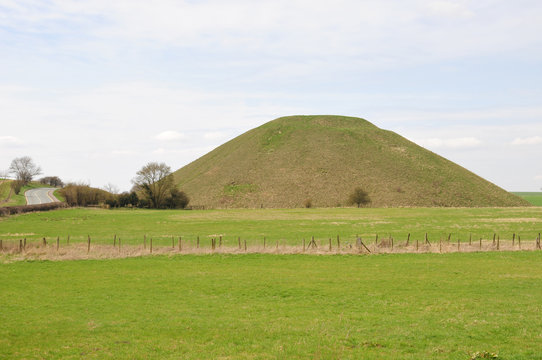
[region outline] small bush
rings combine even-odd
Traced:
[[[305,208],[311,208],[313,206],[312,199],[306,199],[303,204]]]
[[[166,198],[165,202],[165,206],[166,208],[175,209],[182,209],[186,208],[189,202],[190,201],[188,196],[182,191],[176,188],[174,188],[170,190],[170,195]]]
[[[11,186],[14,194],[18,195],[20,192],[23,185],[23,181],[17,180],[16,180],[11,183]]]
[[[372,201],[371,200],[367,192],[360,187],[358,187],[354,189],[353,193],[350,194],[349,199],[348,201],[350,205],[356,204],[358,208],[365,205],[370,203]]]
[[[470,360],[485,359],[499,359],[498,354],[494,353],[492,353],[485,351],[481,351],[483,352],[477,352],[471,355]]]

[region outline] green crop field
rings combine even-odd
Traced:
[[[382,239],[391,236],[398,241],[405,241],[410,232],[412,240],[423,240],[426,232],[430,241],[437,241],[450,235],[453,240],[469,241],[470,236],[474,239],[491,239],[495,233],[503,239],[511,239],[514,233],[520,235],[523,240],[534,240],[542,230],[542,208],[529,207],[523,208],[396,208],[382,209],[371,208],[361,209],[354,208],[296,209],[251,209],[204,210],[200,211],[123,209],[115,210],[78,208],[36,213],[0,218],[0,238],[6,241],[24,238],[33,241],[60,236],[63,243],[69,234],[72,242],[86,241],[89,234],[95,244],[110,244],[115,234],[122,239],[124,244],[141,244],[145,235],[154,239],[156,245],[166,245],[171,243],[171,237],[183,236],[187,243],[193,242],[198,235],[205,244],[212,238],[223,237],[224,245],[235,245],[239,236],[250,245],[261,245],[264,236],[270,243],[279,242],[286,245],[300,245],[303,238],[309,239],[313,236],[319,241],[324,242],[339,235],[345,242],[352,241],[359,235],[364,239],[372,239],[378,234]]]
[[[119,359],[468,359],[476,352],[497,353],[500,359],[541,359],[542,349],[542,252],[493,253],[459,254],[405,254],[366,256],[254,255],[155,256],[115,260],[46,262],[17,262],[0,264],[1,301],[0,324],[0,358],[5,359]]]
[[[514,192],[515,195],[517,195],[531,203],[533,205],[538,206],[542,206],[542,192]]]

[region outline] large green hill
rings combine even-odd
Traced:
[[[309,198],[314,206],[323,207],[346,206],[349,195],[358,185],[368,191],[373,207],[416,206],[457,206],[476,207],[499,206],[529,206],[526,201],[502,189],[454,163],[419,146],[393,132],[380,129],[364,119],[339,116],[291,116],[277,119],[249,131],[220,146],[202,157],[175,172],[176,182],[190,196],[192,205],[217,208],[230,207],[301,207]]]

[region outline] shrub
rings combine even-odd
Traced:
[[[73,184],[69,184],[60,190],[61,195],[65,198],[67,203],[71,206],[84,206],[97,205],[105,203],[115,197],[103,190],[91,187],[85,184],[75,184],[71,183]]]
[[[165,206],[166,208],[175,209],[182,209],[186,208],[189,202],[189,197],[182,191],[176,188],[172,188],[169,195],[166,199],[165,202]]]
[[[367,192],[360,187],[358,187],[354,189],[353,193],[350,194],[349,199],[349,204],[354,205],[352,204],[356,204],[358,208],[371,202],[371,200]]]
[[[18,195],[20,192],[23,185],[23,181],[20,180],[16,180],[11,183],[11,185],[12,189],[14,193],[14,194]]]
[[[313,206],[312,201],[312,199],[308,198],[310,199],[306,199],[303,204],[304,207],[307,208],[311,208]]]

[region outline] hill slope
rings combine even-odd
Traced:
[[[301,207],[307,199],[311,199],[314,206],[325,207],[343,206],[347,204],[348,195],[359,185],[369,192],[373,207],[416,206],[522,206],[529,205],[526,201],[501,189],[460,166],[421,147],[392,132],[380,129],[364,119],[338,116],[292,116],[276,119],[237,137],[175,172],[176,182],[191,197],[191,204],[212,207]]]

